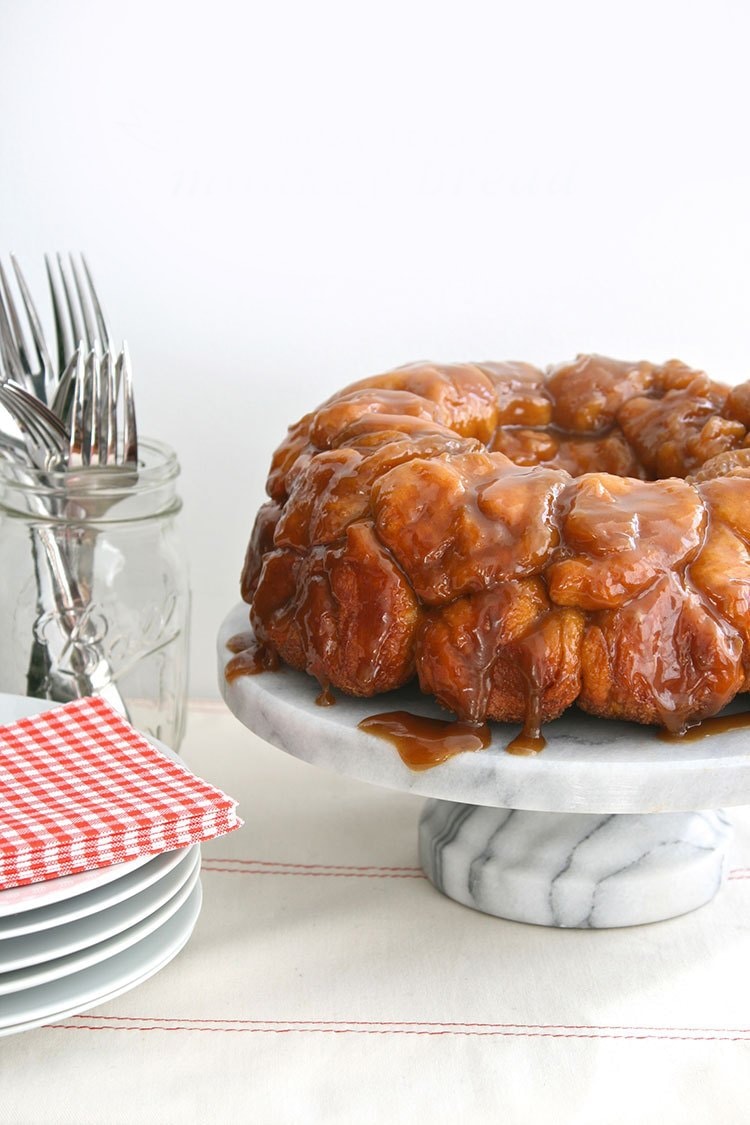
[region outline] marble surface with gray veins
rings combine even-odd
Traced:
[[[492,743],[487,750],[460,755],[429,771],[410,771],[390,744],[357,729],[358,721],[375,713],[399,709],[446,718],[435,702],[411,686],[370,699],[355,699],[336,692],[336,705],[325,709],[315,705],[318,689],[314,679],[287,668],[226,682],[223,671],[232,654],[225,648],[228,637],[248,629],[248,607],[241,603],[228,614],[218,635],[219,682],[227,704],[240,721],[266,741],[302,760],[361,780],[430,797],[506,809],[588,813],[639,813],[712,808],[750,803],[750,729],[738,729],[687,743],[659,741],[653,728],[595,718],[574,710],[544,727],[548,747],[536,757],[515,757],[504,749],[519,727],[491,723]],[[748,710],[748,697],[741,697],[737,710]]]
[[[430,799],[426,803],[419,825],[420,861],[429,879],[441,892],[465,905],[507,919],[556,927],[601,928],[649,923],[682,914],[708,903],[720,887],[726,872],[727,847],[731,833],[727,818],[720,812],[638,814],[561,814],[497,809]]]

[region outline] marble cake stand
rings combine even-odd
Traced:
[[[304,761],[364,781],[428,797],[419,824],[420,860],[428,878],[441,892],[465,905],[502,918],[551,926],[603,928],[653,922],[686,913],[710,901],[725,880],[731,827],[720,806],[750,804],[750,730],[738,729],[684,744],[660,741],[652,729],[571,713],[545,727],[548,746],[538,757],[514,757],[503,749],[518,728],[492,723],[492,742],[488,750],[462,754],[428,771],[410,771],[390,744],[356,729],[359,720],[374,713],[398,709],[445,718],[433,702],[411,687],[365,701],[338,695],[335,707],[315,706],[316,686],[307,676],[288,669],[226,681],[223,672],[228,659],[227,638],[248,628],[247,607],[240,604],[227,615],[218,635],[219,679],[226,703],[240,721],[267,742]]]

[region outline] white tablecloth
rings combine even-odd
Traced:
[[[464,908],[439,895],[421,875],[415,850],[419,799],[354,782],[306,766],[259,742],[218,704],[194,704],[183,754],[192,768],[239,799],[245,828],[204,848],[202,914],[188,947],[157,977],[114,1002],[56,1026],[0,1040],[0,1121],[14,1123],[213,1122],[217,1121],[386,1123],[467,1121],[611,1123],[737,1123],[750,1120],[750,809],[733,810],[736,837],[730,882],[711,905],[685,917],[649,926],[611,931],[560,931],[501,921]]]

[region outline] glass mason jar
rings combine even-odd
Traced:
[[[182,505],[175,488],[180,466],[173,451],[160,442],[143,438],[139,443],[139,468],[89,468],[81,471],[47,472],[9,461],[0,461],[0,691],[65,702],[86,695],[100,695],[126,715],[135,727],[177,750],[184,732],[187,689],[190,597],[187,565],[175,522]]]

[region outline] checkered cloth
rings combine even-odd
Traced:
[[[185,766],[166,758],[101,699],[86,698],[0,728],[0,890],[187,846],[228,833],[243,824],[236,816],[236,801],[191,773]]]

